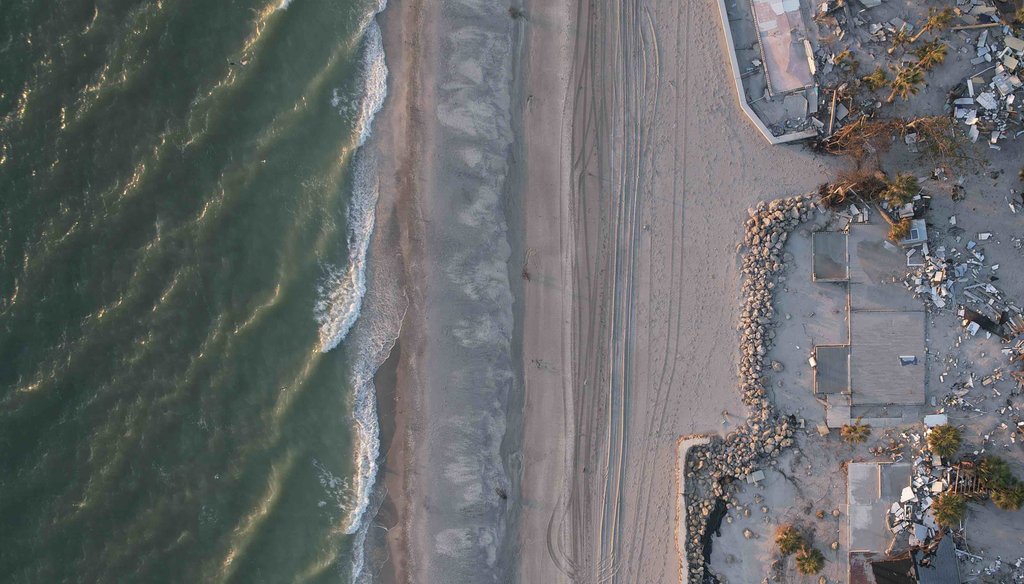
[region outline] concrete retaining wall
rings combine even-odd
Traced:
[[[749,104],[746,97],[736,54],[734,41],[724,0],[718,0],[719,9],[723,31],[725,35],[726,45],[726,51],[730,64],[739,105],[751,122],[768,142],[774,145],[792,142],[815,137],[817,136],[817,131],[812,129],[797,133],[789,133],[777,137],[770,131]]]

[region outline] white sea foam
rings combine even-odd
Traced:
[[[369,503],[370,493],[376,477],[380,442],[375,387],[373,381],[376,370],[386,358],[386,353],[382,356],[377,355],[382,347],[372,346],[385,341],[385,338],[367,339],[367,344],[361,347],[353,371],[355,390],[353,405],[353,417],[355,424],[355,449],[354,502],[343,529],[349,534],[357,533],[362,524],[362,518]],[[389,345],[393,343],[395,337],[391,337]]]
[[[354,534],[351,581],[360,584],[371,581],[370,575],[362,573],[365,560],[364,545],[370,523],[364,520],[368,512],[377,475],[380,444],[376,389],[374,383],[375,372],[388,358],[398,337],[408,302],[395,282],[395,268],[383,257],[374,267],[373,285],[367,294],[366,310],[352,334],[351,345],[355,350],[352,369],[353,401],[353,417],[355,424],[355,471],[352,484],[353,489],[349,512],[343,527],[346,533]],[[380,504],[379,495],[376,504]]]
[[[345,527],[346,533],[354,534],[351,582],[358,582],[365,563],[365,554],[364,547],[368,526],[363,519],[370,501],[370,495],[377,476],[380,441],[375,389],[373,378],[376,369],[383,361],[376,362],[372,361],[366,362],[360,359],[362,382],[357,386],[353,414],[356,424],[356,457],[355,492],[356,500]]]
[[[378,196],[376,166],[372,155],[361,148],[355,154],[353,192],[348,209],[348,260],[344,267],[330,267],[320,287],[315,313],[319,328],[320,351],[326,352],[336,347],[347,335],[358,317],[365,292],[365,263],[367,250],[374,226],[374,214]],[[387,73],[380,30],[375,20],[370,20],[366,28],[361,69],[365,90],[356,122],[359,148],[363,145],[370,135],[373,119],[383,104],[387,91],[386,83]]]
[[[397,338],[406,303],[390,296],[386,290],[374,289],[367,298],[366,275],[366,258],[375,220],[375,210],[378,197],[377,169],[373,153],[362,147],[370,136],[373,120],[383,104],[387,93],[387,73],[381,31],[374,17],[386,7],[386,0],[380,0],[363,24],[364,36],[360,69],[363,92],[355,107],[353,102],[341,99],[335,90],[331,102],[341,115],[351,115],[350,107],[356,110],[357,151],[353,161],[353,193],[348,208],[348,258],[344,266],[330,267],[320,287],[315,309],[321,352],[327,352],[338,346],[349,335],[360,316],[364,301],[373,309],[363,316],[351,339],[353,360],[351,385],[354,389],[352,414],[354,425],[354,454],[355,470],[351,485],[351,498],[345,503],[346,513],[342,526],[345,533],[354,534],[351,582],[366,582],[370,575],[363,572],[365,560],[364,545],[369,525],[364,520],[378,472],[380,440],[374,376],[378,368],[386,359]],[[283,0],[283,8],[291,0]]]
[[[277,10],[283,10],[287,9],[290,4],[291,4],[292,0],[281,0],[280,4],[278,5]]]

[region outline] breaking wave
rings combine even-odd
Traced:
[[[342,526],[346,534],[354,534],[351,579],[352,583],[370,582],[370,575],[362,573],[365,562],[365,542],[370,524],[365,518],[375,513],[369,510],[375,497],[379,506],[380,495],[374,495],[380,449],[380,434],[376,390],[374,379],[378,368],[388,359],[398,337],[408,304],[408,300],[397,284],[397,268],[388,254],[377,254],[371,276],[371,283],[365,299],[364,313],[353,330],[348,346],[353,349],[352,368],[354,439],[354,458],[355,466],[352,483],[352,494],[348,504],[348,514]]]
[[[387,91],[386,80],[388,71],[385,63],[381,33],[376,21],[371,19],[366,28],[362,66],[365,94],[361,102],[356,124],[359,148],[355,154],[353,193],[348,209],[348,258],[344,267],[329,267],[320,288],[314,314],[319,326],[320,351],[328,352],[344,340],[358,317],[365,292],[365,266],[367,250],[374,226],[375,210],[378,194],[376,166],[373,156],[361,148],[369,136],[373,119],[383,104]]]
[[[383,294],[378,295],[371,291],[373,311],[359,326],[356,340],[359,348],[353,369],[353,379],[355,388],[353,414],[356,435],[355,448],[354,498],[351,511],[344,527],[346,533],[354,534],[351,582],[365,582],[369,578],[361,578],[365,561],[364,545],[370,524],[364,520],[371,502],[371,495],[376,481],[380,446],[379,423],[374,377],[378,368],[387,360],[398,336],[407,303],[403,299],[388,298]]]
[[[364,573],[365,557],[364,546],[369,525],[365,520],[377,476],[380,445],[379,424],[374,377],[378,368],[387,358],[398,336],[406,302],[391,295],[385,286],[375,286],[368,295],[366,279],[367,252],[374,228],[378,189],[377,165],[373,152],[362,148],[370,136],[373,120],[383,105],[387,92],[387,70],[381,32],[375,17],[387,3],[381,0],[367,16],[360,68],[363,91],[360,99],[345,99],[335,90],[330,103],[344,116],[354,115],[357,147],[353,162],[353,190],[347,213],[348,258],[344,265],[328,267],[319,288],[315,307],[320,352],[332,351],[353,332],[351,340],[354,438],[354,474],[342,526],[344,533],[354,535],[351,582],[365,582],[370,575]],[[360,318],[365,303],[368,312]]]

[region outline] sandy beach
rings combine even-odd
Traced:
[[[506,217],[511,159],[512,21],[505,7],[476,1],[441,7],[401,0],[388,7],[383,24],[389,67],[389,100],[375,127],[376,145],[381,155],[379,225],[374,254],[399,253],[404,267],[403,287],[411,302],[401,335],[395,374],[394,433],[383,466],[387,534],[372,553],[372,572],[385,582],[499,582],[508,572],[507,533],[511,491],[505,446],[507,403],[518,385],[513,343],[513,298],[510,279],[511,248]]]
[[[410,0],[391,3],[384,20],[390,94],[375,131],[383,157],[378,238],[398,240],[410,302],[397,357],[394,431],[383,472],[389,503],[383,580],[402,582],[675,582],[679,570],[674,545],[674,445],[681,434],[728,431],[742,409],[736,385],[738,274],[736,249],[747,207],[758,200],[810,190],[822,181],[827,168],[801,146],[770,147],[741,114],[727,69],[720,20],[713,1],[626,3],[527,3],[525,19],[512,19],[506,8],[467,2],[441,9]]]
[[[650,3],[605,4],[581,5],[574,22],[588,24],[575,32],[571,69],[573,93],[564,111],[571,117],[569,184],[560,191],[568,216],[561,234],[561,256],[550,263],[571,265],[563,290],[546,291],[553,297],[568,297],[568,350],[558,353],[531,341],[550,332],[551,318],[531,309],[531,295],[546,293],[527,283],[523,350],[526,396],[524,466],[520,569],[520,581],[674,582],[679,570],[673,542],[675,440],[683,434],[728,431],[722,411],[743,412],[736,387],[737,335],[734,331],[739,282],[736,249],[747,207],[758,200],[810,190],[823,180],[826,170],[821,161],[800,147],[769,147],[740,112],[726,66],[724,39],[715,2],[680,3],[663,0]],[[534,190],[525,192],[527,247],[541,249],[553,230],[529,228]],[[543,447],[568,436],[565,452],[545,452]],[[550,71],[531,67],[527,84],[535,84]],[[526,135],[526,145],[550,143],[559,138]],[[563,375],[551,375],[534,364],[538,358]],[[562,460],[571,466],[560,473],[552,471]],[[536,529],[554,517],[551,530]],[[556,124],[539,124],[550,132]]]

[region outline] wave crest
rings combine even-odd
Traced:
[[[374,228],[375,210],[378,197],[376,162],[373,155],[361,148],[370,135],[373,120],[382,106],[387,93],[386,79],[388,71],[385,63],[381,33],[375,19],[367,23],[361,72],[366,90],[360,104],[360,112],[357,118],[358,146],[354,162],[353,194],[348,207],[348,258],[344,267],[329,267],[318,291],[318,299],[315,306],[315,315],[319,328],[319,347],[322,352],[329,352],[345,339],[359,315],[365,292],[365,269],[367,249]]]
[[[348,257],[344,266],[330,266],[319,286],[314,312],[318,324],[319,350],[327,353],[344,341],[358,321],[351,343],[353,359],[351,384],[353,388],[354,456],[355,469],[351,484],[344,486],[348,496],[344,506],[347,512],[341,527],[346,534],[354,534],[351,573],[351,582],[362,582],[371,576],[364,572],[365,558],[364,546],[369,525],[364,521],[377,477],[380,445],[380,434],[374,375],[387,358],[398,336],[407,301],[387,294],[386,286],[375,285],[367,296],[366,263],[369,244],[374,228],[378,191],[377,168],[374,153],[362,147],[370,136],[374,118],[382,107],[387,94],[387,68],[384,57],[383,38],[375,16],[387,6],[384,0],[379,0],[363,25],[365,31],[360,68],[361,85],[365,88],[356,115],[357,148],[353,162],[353,192],[348,207]],[[335,90],[330,104],[343,116],[351,115],[352,102],[343,100]],[[360,320],[365,298],[368,312]],[[384,273],[386,267],[374,271]]]

